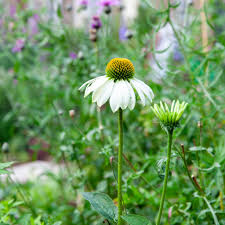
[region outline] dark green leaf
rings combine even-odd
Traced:
[[[131,215],[126,215],[121,217],[130,225],[151,225],[151,222],[146,218],[142,216],[138,215],[130,214]]]
[[[91,192],[87,192],[83,193],[83,195],[84,198],[89,201],[93,208],[100,214],[107,219],[112,221],[116,221],[117,219],[117,208],[110,197],[107,195],[103,193]]]

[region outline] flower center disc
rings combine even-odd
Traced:
[[[134,76],[135,70],[133,65],[131,61],[125,58],[114,58],[107,64],[106,71],[106,75],[111,78],[115,80],[113,81],[122,80],[128,80]]]

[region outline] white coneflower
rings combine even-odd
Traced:
[[[86,88],[84,97],[85,97],[92,93],[92,101],[97,103],[100,108],[104,104],[109,100],[110,105],[113,112],[116,112],[118,109],[118,120],[119,136],[118,159],[118,180],[117,184],[118,196],[118,214],[117,225],[123,225],[122,216],[123,209],[122,200],[122,166],[123,144],[123,110],[128,107],[131,111],[134,108],[136,101],[134,89],[136,90],[140,98],[143,105],[147,104],[146,103],[146,98],[151,102],[154,96],[154,95],[150,87],[143,82],[135,78],[134,77],[135,70],[133,65],[130,60],[123,58],[113,58],[108,64],[106,68],[106,75],[98,77],[94,79],[90,80],[83,84],[80,88],[81,90],[84,86],[88,86]]]
[[[128,107],[131,111],[134,108],[136,101],[134,89],[136,90],[138,94],[143,105],[145,106],[146,102],[146,98],[151,102],[154,97],[153,91],[150,87],[140,80],[135,78],[134,77],[135,70],[133,65],[131,61],[125,58],[113,58],[108,64],[106,68],[106,75],[98,77],[88,81],[81,86],[79,90],[86,86],[87,86],[85,92],[84,97],[85,97],[92,93],[92,101],[97,103],[100,108],[104,104],[109,100],[110,105],[113,112],[115,112],[120,108],[123,110]]]

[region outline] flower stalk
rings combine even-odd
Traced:
[[[156,221],[156,225],[159,225],[161,220],[162,212],[165,199],[166,192],[169,173],[170,162],[171,156],[172,145],[173,137],[173,132],[175,128],[179,126],[179,121],[181,117],[187,106],[187,103],[185,102],[180,103],[179,101],[172,101],[171,107],[169,109],[169,106],[165,103],[160,102],[160,104],[156,104],[155,103],[153,107],[151,107],[155,115],[157,116],[161,123],[162,127],[166,132],[168,136],[168,140],[167,155],[166,167],[164,179],[163,188],[158,215]]]
[[[118,122],[119,134],[119,141],[118,158],[118,225],[122,225],[122,217],[121,219],[122,213],[122,163],[123,145],[123,112],[121,108],[119,110]]]
[[[167,156],[166,167],[164,179],[162,195],[161,198],[159,211],[156,222],[156,225],[159,225],[160,223],[161,218],[162,214],[163,207],[165,199],[165,197],[167,186],[168,178],[169,174],[169,170],[171,155],[172,143],[173,135],[173,131],[172,129],[169,133],[168,131],[168,141]]]

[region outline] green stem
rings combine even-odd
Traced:
[[[169,173],[170,160],[171,156],[172,139],[173,137],[173,131],[170,131],[168,134],[168,144],[167,155],[166,168],[164,180],[163,189],[161,198],[159,211],[156,222],[156,225],[159,225],[160,223],[161,218],[162,214],[163,207],[164,203],[165,197],[167,186],[168,177]]]
[[[204,196],[203,198],[207,205],[213,217],[213,218],[215,225],[219,225],[219,223],[215,212],[214,211],[214,210],[211,205],[207,198]]]
[[[187,171],[187,174],[190,180],[195,188],[204,200],[212,215],[215,225],[220,225],[219,223],[215,212],[207,198],[204,192],[199,185],[196,185],[196,184],[193,180],[188,169],[187,163],[186,161],[185,152],[183,152],[183,156],[182,157],[186,171]]]
[[[123,113],[121,107],[119,110],[118,124],[119,132],[119,141],[118,158],[118,224],[116,225],[122,225],[122,217],[121,219],[122,213],[122,163],[123,145]]]

